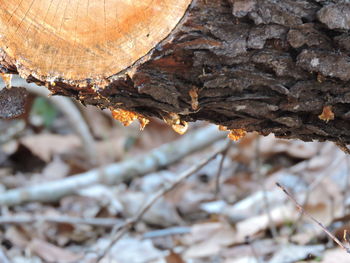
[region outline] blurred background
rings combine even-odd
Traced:
[[[143,132],[136,121],[127,128],[112,118],[110,111],[82,105],[67,98],[55,96],[49,97],[45,88],[28,85],[29,91],[25,114],[18,118],[0,121],[0,237],[1,243],[0,262],[28,263],[55,262],[59,263],[94,262],[100,257],[100,262],[125,263],[185,263],[215,262],[219,263],[350,262],[350,256],[340,249],[309,216],[303,216],[284,192],[276,186],[276,181],[284,186],[306,211],[324,225],[346,245],[349,219],[349,158],[331,142],[304,142],[296,140],[282,140],[272,136],[262,137],[255,133],[248,134],[237,142],[230,142],[225,138],[226,134],[212,125],[200,122],[191,124],[186,135],[180,136],[161,120],[152,119]],[[113,240],[124,223],[138,215],[143,206],[159,191],[169,188],[173,190],[159,196],[154,204],[113,244]],[[187,169],[197,166],[217,150],[222,149],[216,157],[196,172],[191,173],[175,187],[174,183]],[[14,86],[27,86],[18,78],[14,79]],[[65,191],[67,179],[71,180],[69,191]],[[158,162],[154,167],[149,162],[152,158]]]

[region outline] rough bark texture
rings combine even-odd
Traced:
[[[98,106],[102,108],[121,108],[138,112],[146,116],[155,116],[163,118],[171,118],[171,113],[176,113],[185,121],[205,120],[232,128],[242,128],[248,131],[258,131],[263,134],[273,133],[286,138],[299,138],[307,141],[315,139],[350,143],[350,34],[350,4],[345,1],[299,0],[194,0],[182,21],[169,37],[157,46],[148,60],[135,66],[132,73],[115,76],[113,81],[103,88],[82,88],[58,82],[49,86],[52,92],[75,97],[84,103]],[[329,106],[336,117],[328,122],[319,118],[325,106]],[[194,103],[195,98],[190,96],[191,91],[198,90],[198,109]],[[16,71],[14,65],[3,63],[4,68]]]

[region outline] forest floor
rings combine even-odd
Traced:
[[[2,204],[0,212],[0,263],[39,263],[43,262],[66,263],[96,263],[99,256],[101,263],[262,263],[314,262],[335,263],[350,262],[350,256],[332,240],[311,216],[328,228],[332,234],[347,246],[350,211],[350,159],[332,143],[306,142],[277,139],[273,135],[262,137],[256,134],[248,134],[239,141],[229,144],[227,152],[222,151],[198,171],[191,173],[175,187],[174,182],[183,172],[204,160],[219,147],[228,143],[228,139],[219,141],[159,170],[115,185],[95,184],[76,191],[51,202],[22,202],[9,206]],[[0,121],[0,199],[8,190],[59,181],[101,167],[140,155],[147,155],[153,149],[162,145],[183,138],[159,120],[152,120],[149,126],[141,133],[137,124],[125,127],[111,118],[110,113],[91,107],[77,107],[83,115],[83,120],[88,126],[94,141],[84,141],[58,104],[52,104],[50,100],[31,94],[27,114],[19,119]],[[155,203],[146,208],[145,213],[140,216],[140,209],[162,189],[172,189],[159,195]],[[208,124],[197,123],[190,125],[189,133],[207,128]],[[292,198],[300,204],[307,214],[298,209]],[[280,184],[288,192],[289,196],[276,184]]]

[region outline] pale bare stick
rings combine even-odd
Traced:
[[[6,216],[0,216],[0,225],[9,224],[17,225],[24,224],[29,224],[37,222],[63,223],[71,224],[73,225],[84,224],[94,226],[109,227],[113,227],[118,224],[120,224],[123,222],[121,220],[110,218],[83,218],[79,217],[61,216],[33,216],[10,215]]]
[[[180,235],[187,234],[191,232],[191,227],[183,226],[179,226],[175,227],[172,227],[164,229],[155,230],[148,232],[144,233],[142,238],[145,239],[149,239],[163,237],[176,235]]]
[[[212,154],[195,165],[191,167],[178,176],[176,180],[175,180],[170,184],[157,192],[146,202],[136,215],[136,216],[127,221],[125,224],[118,228],[117,233],[112,238],[110,243],[104,251],[98,256],[97,261],[98,262],[104,258],[109,252],[112,247],[127,233],[129,229],[135,226],[142,218],[147,211],[152,207],[154,203],[167,193],[171,191],[179,185],[185,180],[203,167],[213,159],[219,154],[223,152],[227,147],[221,147]]]
[[[163,145],[143,155],[133,156],[120,162],[107,165],[98,169],[94,169],[86,172],[55,181],[46,182],[22,188],[8,190],[0,194],[0,205],[7,205],[8,206],[21,204],[27,202],[45,202],[56,201],[65,196],[73,194],[82,189],[97,184],[113,185],[125,182],[148,173],[156,171],[161,168],[168,166],[178,161],[194,152],[202,149],[226,137],[228,133],[219,132],[215,126],[209,126],[188,133],[177,140]]]
[[[322,229],[337,245],[345,251],[350,254],[350,248],[348,248],[335,236],[320,222],[316,219],[310,214],[306,211],[304,209],[297,201],[288,191],[286,188],[279,183],[277,182],[276,184],[287,196],[294,204],[300,212],[308,217]]]

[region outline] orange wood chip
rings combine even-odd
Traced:
[[[170,126],[171,126],[174,131],[181,135],[185,134],[187,132],[188,128],[188,123],[182,120],[181,120],[180,116],[176,113],[169,113],[165,116],[163,116],[164,121]]]
[[[236,141],[240,139],[246,135],[246,131],[242,129],[234,129],[229,131],[231,132],[228,134],[228,138],[234,141]]]
[[[243,129],[231,129],[231,130],[226,127],[222,125],[219,125],[218,127],[220,131],[229,131],[228,138],[234,141],[236,141],[240,139],[246,135],[246,131]]]
[[[323,109],[322,114],[318,116],[319,118],[320,119],[326,122],[329,122],[330,120],[334,120],[335,116],[332,110],[332,106],[324,106]]]
[[[220,131],[227,131],[228,130],[227,127],[223,126],[224,125],[219,125],[218,128]]]
[[[191,98],[191,106],[193,110],[197,110],[199,108],[198,95],[198,89],[197,87],[193,87],[189,92],[189,94]]]
[[[121,109],[114,109],[112,110],[111,110],[113,118],[121,122],[124,126],[128,126],[134,121],[137,119],[139,121],[140,125],[140,128],[142,131],[149,122],[149,120],[143,116],[134,112],[129,111]]]
[[[182,122],[179,124],[173,124],[172,127],[174,131],[181,135],[185,134],[187,132],[188,128],[188,123],[184,121],[180,121]]]
[[[0,73],[0,75],[6,85],[6,87],[10,88],[11,86],[12,74],[10,74]]]

